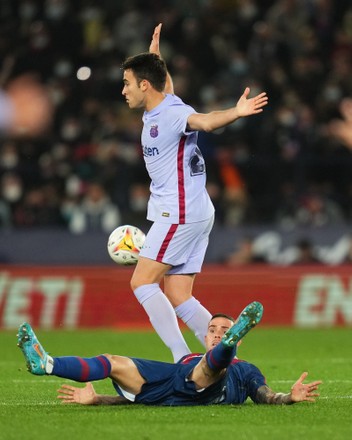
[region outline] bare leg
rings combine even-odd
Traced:
[[[175,308],[189,299],[192,295],[193,286],[195,278],[195,274],[188,274],[182,275],[174,274],[172,275],[165,275],[164,280],[164,290],[165,294],[168,298],[173,306]]]
[[[226,369],[217,370],[213,370],[208,366],[205,355],[203,356],[200,362],[196,366],[193,370],[190,376],[190,380],[194,381],[197,389],[200,389],[208,387],[219,380],[225,373]]]
[[[135,364],[130,358],[122,356],[105,354],[107,355],[104,355],[108,358],[111,364],[111,370],[110,377],[119,385],[125,390],[135,395],[140,393],[142,385],[146,382],[145,381],[139,372]]]

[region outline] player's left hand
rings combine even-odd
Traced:
[[[84,405],[91,405],[96,403],[96,397],[97,395],[91,382],[87,382],[84,388],[81,388],[65,384],[64,383],[58,391],[59,395],[57,397],[62,400],[62,403],[76,403]]]
[[[160,39],[160,35],[162,24],[162,22],[155,27],[151,42],[149,47],[149,51],[150,53],[154,53],[160,56],[160,44],[159,46]]]
[[[238,101],[236,105],[237,112],[239,117],[243,117],[259,113],[263,111],[263,107],[268,104],[268,100],[267,93],[263,92],[252,98],[248,98],[251,89],[247,86],[244,92]]]
[[[308,375],[308,372],[304,372],[292,387],[291,390],[291,398],[292,402],[303,402],[301,401],[315,402],[314,398],[319,396],[319,393],[315,393],[316,390],[318,390],[318,386],[323,382],[321,381],[316,381],[306,384],[302,383]]]

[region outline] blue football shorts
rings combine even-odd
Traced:
[[[225,377],[214,384],[202,390],[196,390],[194,382],[189,380],[188,377],[195,366],[199,361],[199,359],[187,364],[178,363],[174,364],[137,358],[131,358],[137,367],[139,372],[146,382],[142,387],[141,392],[135,396],[130,395],[126,396],[125,391],[120,388],[117,384],[113,382],[114,387],[119,394],[128,398],[136,403],[155,405],[183,406],[192,405],[204,405],[217,403],[222,396],[225,385]]]

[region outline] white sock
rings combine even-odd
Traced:
[[[53,370],[54,364],[53,358],[51,356],[47,355],[47,359],[45,367],[45,370],[46,374],[50,375],[51,374]]]
[[[193,297],[190,298],[175,308],[176,314],[194,333],[203,346],[205,346],[205,338],[208,329],[208,325],[212,315],[210,313],[205,307],[200,304],[200,302]]]
[[[191,353],[180,330],[175,312],[170,302],[164,294],[157,283],[152,284],[144,285],[137,288],[134,292],[136,297],[145,310],[149,317],[151,323],[161,339],[171,351],[175,362],[185,355]]]

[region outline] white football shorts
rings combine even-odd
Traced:
[[[140,252],[141,256],[163,263],[174,266],[168,272],[168,274],[181,274],[200,273],[209,241],[209,236],[213,226],[214,220],[214,215],[212,217],[204,221],[186,224],[170,224],[154,222],[147,234],[145,242]]]

